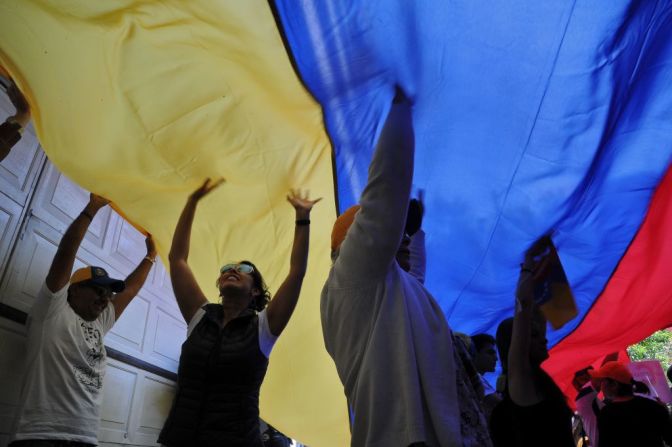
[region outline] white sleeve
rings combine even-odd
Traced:
[[[56,292],[52,292],[47,286],[45,282],[38,293],[35,301],[29,312],[30,321],[40,321],[49,317],[62,308],[67,305],[67,292],[69,285],[68,283],[60,290]]]
[[[98,318],[101,323],[103,330],[103,334],[106,334],[114,325],[116,321],[116,317],[114,305],[110,301],[105,309]]]
[[[187,329],[187,338],[189,337],[193,330],[198,324],[201,320],[205,314],[205,311],[203,307],[200,307],[193,316],[191,320],[189,321]]]
[[[274,345],[278,338],[271,333],[268,321],[266,309],[263,309],[258,315],[258,331],[259,347],[261,352],[268,358]]]

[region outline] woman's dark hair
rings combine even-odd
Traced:
[[[260,292],[250,303],[249,307],[258,312],[259,312],[265,308],[270,300],[271,296],[267,286],[261,274],[256,266],[252,262],[244,260],[239,263],[249,265],[254,269],[251,275],[253,279],[253,287],[257,288]]]

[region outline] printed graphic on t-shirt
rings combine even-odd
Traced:
[[[88,349],[86,353],[86,364],[81,363],[73,365],[73,371],[78,381],[87,388],[87,390],[93,394],[97,394],[102,387],[103,381],[101,363],[104,358],[104,348],[101,334],[99,330],[93,326],[93,322],[82,321],[79,322],[81,330]]]

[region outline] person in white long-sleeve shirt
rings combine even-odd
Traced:
[[[326,349],[334,360],[352,412],[352,446],[387,447],[417,445],[440,446],[463,446],[456,380],[456,370],[451,331],[439,306],[422,284],[406,270],[410,269],[409,239],[404,234],[413,171],[414,141],[410,103],[403,101],[392,106],[370,167],[368,183],[361,197],[360,208],[348,211],[336,222],[332,236],[332,258],[334,262],[321,296],[321,316]]]

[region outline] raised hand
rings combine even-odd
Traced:
[[[203,184],[190,195],[190,199],[198,201],[226,181],[222,176],[219,179],[213,180],[209,178],[206,179]]]
[[[94,193],[90,193],[89,202],[89,206],[95,210],[96,211],[102,208],[110,203],[111,202],[107,199]]]
[[[410,236],[412,236],[419,231],[422,226],[424,211],[424,190],[420,189],[418,192],[418,199],[411,199],[409,203],[405,231]]]
[[[545,236],[536,241],[526,252],[524,261],[521,265],[521,270],[517,286],[516,297],[519,302],[523,305],[530,306],[533,300],[535,279],[543,276],[545,270],[548,265],[550,251],[554,249],[549,236]]]
[[[29,114],[29,106],[25,98],[14,82],[11,82],[7,90],[7,94],[10,100],[15,107],[17,111],[17,115]]]
[[[322,199],[321,197],[313,200],[309,199],[309,190],[304,192],[299,189],[295,190],[293,188],[287,196],[287,201],[293,206],[296,211],[297,217],[308,217],[314,205]]]
[[[151,258],[151,259],[155,259],[157,252],[156,248],[155,243],[152,236],[150,234],[145,240],[147,256]]]

